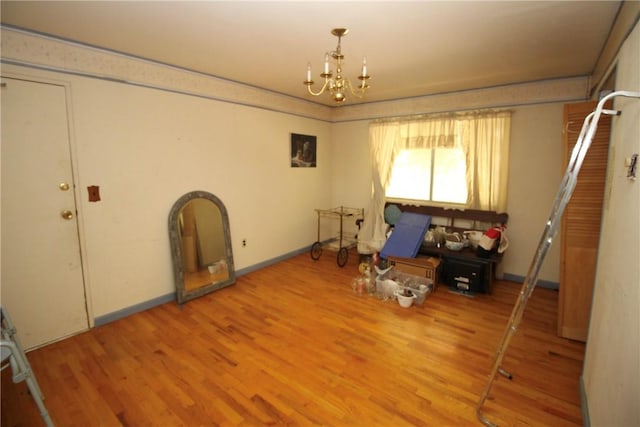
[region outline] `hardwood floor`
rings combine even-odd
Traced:
[[[497,346],[520,288],[519,284],[498,282],[493,295],[471,298],[454,294],[441,287],[420,306],[403,309],[397,303],[351,293],[351,279],[357,275],[357,254],[351,253],[347,267],[338,268],[334,253],[325,252],[317,262],[304,254],[238,278],[237,284],[188,303],[181,309],[176,303],[168,303],[28,353],[46,398],[45,402],[57,426],[170,426],[239,425],[430,426],[480,425],[474,410],[488,375]],[[585,345],[556,336],[557,291],[536,288],[503,363],[514,376],[513,381],[498,377],[483,412],[499,425],[571,426],[582,425],[578,387]],[[2,426],[36,426],[42,423],[24,384],[12,384],[5,370],[2,377]]]

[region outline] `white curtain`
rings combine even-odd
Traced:
[[[370,158],[372,170],[372,196],[369,209],[365,210],[365,218],[358,235],[358,251],[365,254],[379,252],[382,248],[386,240],[386,227],[384,217],[385,189],[389,181],[392,165],[397,152],[396,141],[400,141],[400,128],[396,123],[391,122],[387,123],[375,123],[371,125],[369,130]]]
[[[401,150],[408,149],[461,146],[465,151],[467,159],[468,208],[502,211],[506,209],[506,184],[508,168],[510,121],[510,112],[453,113],[423,116],[399,120],[380,120],[371,124],[369,130],[369,138],[372,172],[372,198],[363,223],[358,235],[358,249],[360,253],[371,253],[380,251],[386,240],[386,226],[384,218],[385,190],[388,185],[395,157]]]
[[[479,114],[467,117],[460,123],[463,129],[460,133],[467,161],[467,179],[468,197],[467,204],[468,208],[501,212],[506,211],[507,197],[507,186],[510,134],[510,124],[511,112],[505,111]]]

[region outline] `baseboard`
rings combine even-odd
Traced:
[[[282,255],[253,265],[236,271],[236,276],[241,276],[277,263],[301,254],[310,251],[311,246],[307,246],[290,252]]]
[[[582,422],[583,427],[590,427],[590,421],[588,405],[586,391],[584,383],[584,379],[582,374],[579,379],[579,388],[581,405],[581,409],[583,424]]]
[[[176,300],[176,293],[173,292],[168,294],[157,297],[144,302],[127,307],[105,315],[99,316],[94,319],[94,326],[97,327],[121,319],[139,312],[144,311],[159,305]],[[310,251],[310,245],[274,258],[253,265],[236,271],[236,276],[238,277],[298,255]]]
[[[536,286],[543,288],[558,290],[559,288],[559,283],[557,282],[542,280],[539,279]],[[525,278],[524,276],[516,275],[508,273],[503,273],[503,280],[511,281],[521,283],[523,283]]]
[[[105,315],[99,316],[94,319],[94,326],[98,327],[103,325],[123,318],[139,312],[144,311],[167,302],[174,301],[177,293],[173,292],[138,304],[136,304]]]

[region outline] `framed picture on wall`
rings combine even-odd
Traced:
[[[316,167],[316,147],[317,137],[315,136],[291,133],[290,148],[291,167]]]

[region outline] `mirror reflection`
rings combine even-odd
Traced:
[[[231,246],[228,217],[224,204],[213,194],[200,191],[196,191],[185,194],[174,204],[169,217],[169,228],[178,303],[181,304],[189,300],[229,285],[235,283],[235,276]]]

